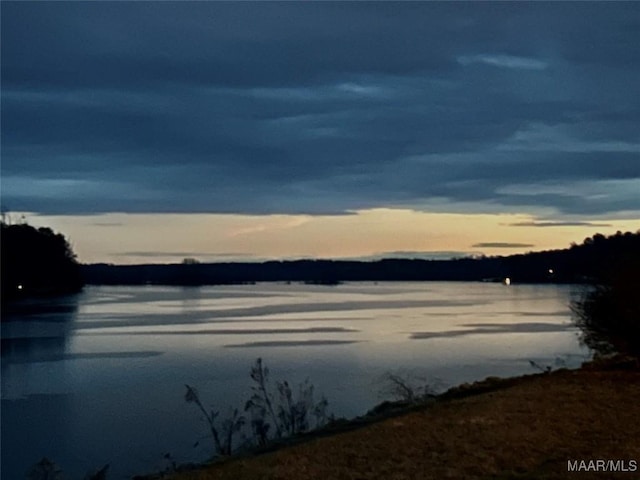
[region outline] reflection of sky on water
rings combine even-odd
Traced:
[[[191,446],[204,431],[198,415],[183,400],[185,382],[197,386],[203,399],[224,410],[227,405],[243,405],[250,394],[249,368],[258,356],[263,358],[274,379],[298,383],[307,378],[330,400],[330,411],[339,416],[357,416],[382,400],[380,379],[385,372],[406,369],[424,378],[437,379],[444,387],[492,375],[505,376],[533,372],[528,360],[550,366],[560,357],[570,366],[578,365],[585,355],[570,324],[568,304],[571,287],[456,283],[383,283],[328,286],[269,284],[196,288],[146,287],[90,287],[82,294],[52,305],[28,305],[25,311],[3,315],[2,332],[2,469],[7,478],[22,478],[24,470],[45,454],[58,461],[71,478],[82,477],[87,470],[111,462],[113,478],[163,467],[161,455],[169,450],[179,462],[206,458],[206,441],[195,451]]]
[[[525,323],[513,323],[509,324],[491,323],[467,324],[461,325],[463,328],[452,330],[433,332],[417,332],[411,333],[410,338],[416,339],[448,338],[469,335],[503,334],[506,333],[534,333],[572,331],[577,329],[569,324],[564,324],[533,322]]]

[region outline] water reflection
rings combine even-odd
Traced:
[[[74,330],[73,325],[77,315],[80,294],[52,299],[31,299],[13,303],[3,308],[1,328],[2,348],[1,353],[3,384],[5,379],[5,366],[17,363],[25,363],[43,361],[54,358],[63,358],[68,347],[69,340]]]
[[[535,322],[528,322],[524,323],[508,323],[504,324],[496,323],[486,323],[466,324],[460,325],[463,327],[474,327],[461,329],[432,332],[412,332],[409,338],[414,339],[449,338],[470,335],[502,334],[507,333],[533,333],[552,332],[577,331],[574,325],[566,324],[562,324]]]
[[[148,330],[135,330],[131,329],[121,330],[112,329],[97,331],[99,332],[91,331],[80,332],[79,335],[250,335],[312,333],[328,333],[359,332],[355,329],[340,327],[311,327],[307,328],[281,328],[259,329],[212,329],[190,330],[182,330],[170,329],[164,330],[160,329]]]
[[[284,340],[278,341],[262,341],[250,342],[239,344],[234,344],[224,345],[228,348],[249,347],[289,347],[312,346],[346,345],[358,343],[358,341],[346,340],[325,340],[319,339],[317,340],[310,340],[288,341]]]
[[[506,376],[532,372],[529,360],[546,366],[562,355],[568,367],[578,365],[583,352],[569,324],[569,287],[504,286],[489,284],[413,283],[346,284],[330,288],[307,285],[268,284],[191,288],[159,287],[87,287],[83,294],[51,302],[26,303],[2,314],[2,477],[20,479],[28,468],[46,454],[64,468],[66,478],[82,478],[87,470],[111,462],[110,478],[121,478],[157,468],[157,463],[168,450],[180,461],[203,461],[211,451],[191,447],[201,433],[201,421],[183,402],[184,383],[194,384],[215,409],[243,405],[250,394],[249,368],[258,356],[264,358],[276,379],[298,384],[308,377],[330,401],[330,413],[350,417],[363,413],[381,401],[375,379],[398,368],[409,368],[426,378],[440,378],[449,386],[493,375]]]

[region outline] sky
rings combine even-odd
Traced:
[[[65,233],[82,262],[136,263],[175,262],[189,256],[204,261],[256,260],[295,258],[378,258],[385,256],[436,258],[478,254],[499,255],[565,247],[597,232],[638,231],[640,221],[640,2],[399,2],[1,2],[1,203],[10,216]]]

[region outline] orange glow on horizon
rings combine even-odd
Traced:
[[[575,225],[538,227],[529,225],[536,219],[529,214],[475,214],[426,212],[407,209],[378,208],[358,211],[348,215],[261,215],[207,214],[131,214],[113,213],[90,216],[42,216],[24,213],[28,222],[36,226],[48,226],[65,235],[70,241],[81,262],[90,263],[101,262],[123,264],[146,263],[174,263],[190,256],[201,261],[231,261],[306,258],[353,258],[382,255],[386,253],[409,252],[407,256],[443,252],[466,255],[501,255],[568,247],[572,242],[581,243],[583,239],[599,232],[608,235],[618,231],[637,231],[640,227],[640,221],[633,219],[597,220],[610,226]]]

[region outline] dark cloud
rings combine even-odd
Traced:
[[[550,208],[561,214],[592,215],[639,211],[640,202],[634,192],[640,185],[640,97],[637,86],[640,82],[640,6],[634,3],[539,4],[535,3],[340,3],[9,2],[2,5],[2,203],[6,208],[44,213],[159,212],[292,213],[337,213],[382,206],[498,211],[517,209],[531,213]]]
[[[533,221],[531,222],[517,222],[509,224],[511,226],[534,227],[567,227],[578,226],[601,227],[611,227],[612,224],[581,221]]]
[[[522,248],[533,247],[536,245],[523,243],[499,242],[483,242],[481,243],[477,243],[472,246],[474,248]]]
[[[125,225],[125,223],[124,222],[114,221],[96,221],[91,223],[92,226],[109,227],[120,227]]]

